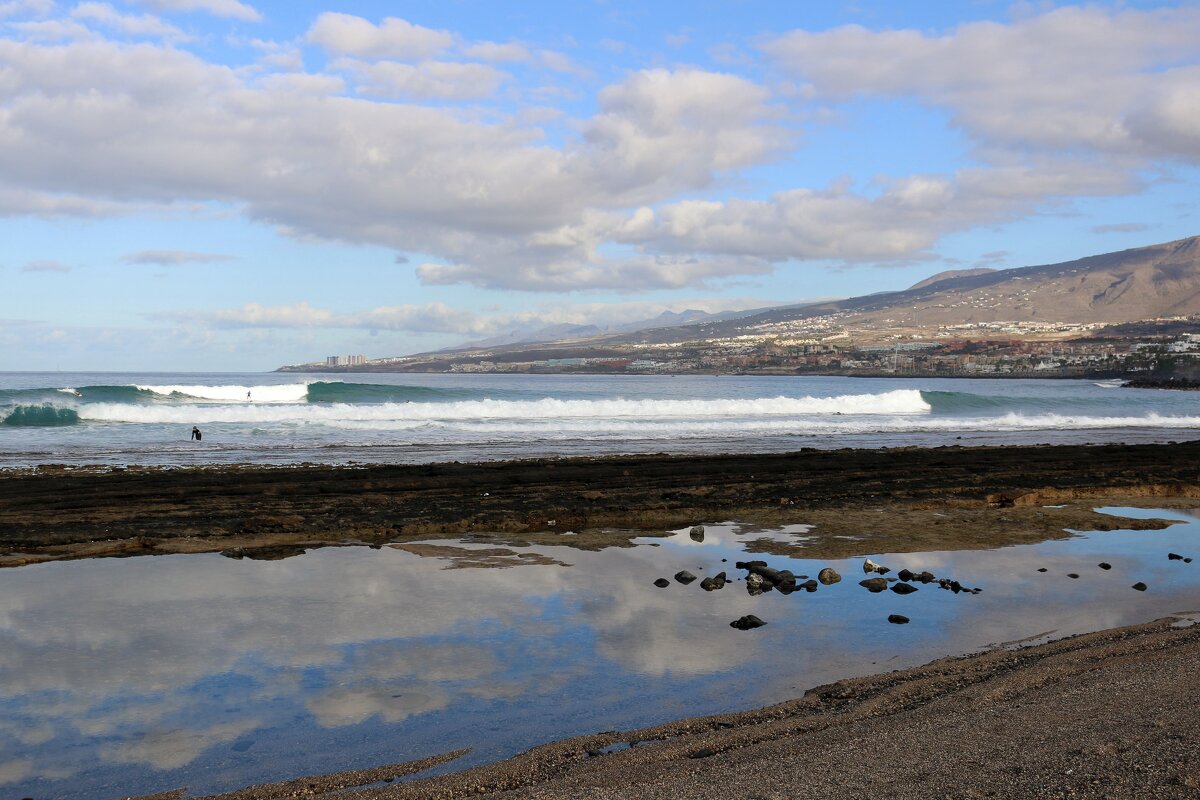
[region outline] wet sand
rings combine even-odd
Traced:
[[[1200,498],[1200,442],[1157,445],[1058,446],[809,451],[778,455],[612,457],[473,464],[292,468],[226,467],[92,471],[50,466],[28,471],[0,473],[0,567],[67,558],[219,551],[236,557],[281,558],[318,545],[409,542],[443,535],[469,535],[504,544],[551,543],[594,548],[619,545],[642,532],[728,520],[774,525],[794,523],[814,524],[819,535],[804,551],[806,556],[835,558],[865,552],[969,548],[1038,541],[1064,536],[1063,527],[1102,529],[1126,526],[1090,512],[1098,504],[1168,505]]]

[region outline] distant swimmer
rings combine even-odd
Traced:
[[[191,433],[191,440],[199,441],[202,440],[202,434],[200,430],[197,426],[193,426]]]

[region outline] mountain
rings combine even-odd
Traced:
[[[973,268],[975,269],[952,270],[941,272],[927,278],[909,287],[909,291],[925,288],[941,281],[953,278],[968,277],[990,273],[996,271],[991,268]]]
[[[728,311],[712,313],[694,309],[688,309],[680,312],[664,311],[656,317],[618,325],[604,326],[563,323],[545,327],[531,331],[515,330],[486,339],[447,348],[439,352],[444,353],[518,345],[590,338],[609,334],[632,333],[651,328],[666,328],[706,321],[726,320],[753,314],[763,310]]]
[[[1118,324],[1200,314],[1200,236],[1055,264],[995,270],[971,270],[938,274],[907,289],[835,301],[769,309],[730,321],[648,330],[633,335],[600,337],[602,343],[663,343],[728,337],[816,318],[835,320],[838,326],[869,337],[870,332],[901,328],[928,332],[941,326],[969,326],[1003,322],[1085,324]]]

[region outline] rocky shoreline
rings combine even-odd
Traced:
[[[1115,521],[1090,511],[1097,504],[1193,504],[1200,495],[1200,441],[1152,445],[904,448],[693,457],[660,455],[469,464],[341,467],[326,466],[79,470],[49,464],[35,470],[0,472],[0,567],[63,559],[220,551],[232,557],[282,558],[319,545],[400,543],[450,535],[511,544],[552,543],[592,549],[623,544],[639,533],[734,519],[767,525],[809,523],[824,534],[805,546],[804,556],[834,558],[865,552],[964,549],[1064,538],[1064,528],[1113,529]],[[758,552],[799,554],[797,550],[764,540]]]

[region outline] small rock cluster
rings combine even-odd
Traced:
[[[831,567],[822,568],[815,579],[802,575],[798,576],[789,570],[772,568],[763,560],[736,561],[735,568],[746,571],[745,584],[748,595],[757,596],[772,590],[787,595],[803,590],[809,593],[816,592],[821,585],[828,586],[841,582],[842,576]],[[915,573],[907,569],[900,570],[895,577],[882,577],[891,572],[890,568],[866,558],[863,564],[863,572],[880,576],[861,580],[860,585],[874,593],[890,589],[894,594],[905,595],[919,591],[913,583],[935,584],[956,594],[961,592],[979,594],[983,589],[965,587],[959,581],[947,578],[939,578],[927,571]],[[700,581],[700,587],[707,592],[720,590],[730,581],[725,571]],[[731,622],[730,626],[739,630],[750,630],[768,624],[754,615],[746,615]],[[697,580],[697,576],[687,570],[681,570],[673,576],[676,583],[688,585]],[[703,542],[705,532],[703,526],[695,526],[689,530],[689,537],[696,542]],[[910,618],[899,614],[891,614],[887,620],[894,624],[907,624]],[[666,588],[672,584],[669,579],[661,577],[654,581],[655,587]]]

